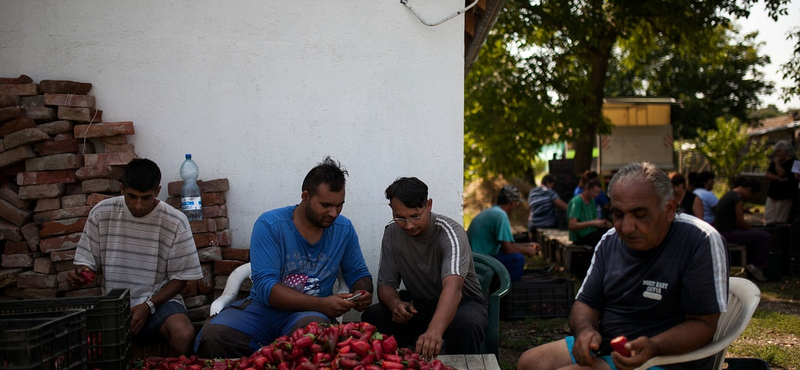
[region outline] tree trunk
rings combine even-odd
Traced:
[[[589,89],[590,93],[585,99],[584,103],[587,108],[588,114],[585,125],[581,130],[579,136],[575,141],[575,147],[574,168],[576,174],[581,174],[585,171],[591,169],[593,159],[592,154],[599,128],[604,126],[604,119],[602,111],[606,78],[608,70],[609,60],[613,44],[616,37],[608,37],[604,40],[598,41],[598,48],[592,48],[588,51],[591,64],[589,79]]]

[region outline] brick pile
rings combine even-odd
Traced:
[[[29,76],[22,75],[16,78],[0,78],[0,244],[2,255],[0,270],[0,299],[24,299],[98,295],[101,276],[90,286],[73,289],[66,283],[66,272],[72,269],[75,249],[90,210],[99,201],[119,194],[122,167],[137,156],[127,137],[134,134],[133,122],[102,122],[102,111],[96,108],[95,96],[87,95],[92,87],[90,83],[54,80],[43,80],[36,84]],[[249,260],[249,250],[230,248],[232,240],[228,222],[225,194],[229,187],[227,179],[199,182],[202,192],[204,219],[191,222],[205,278],[189,283],[183,293],[192,318],[199,325],[207,316],[210,302],[220,294],[231,271]],[[179,209],[180,182],[170,182],[167,203]]]

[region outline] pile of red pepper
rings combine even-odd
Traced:
[[[398,347],[396,339],[377,332],[377,327],[368,323],[363,322],[332,325],[312,323],[305,327],[297,330],[290,336],[282,336],[249,356],[238,359],[203,359],[195,356],[172,358],[151,358],[135,361],[131,369],[138,370],[312,370],[455,370],[445,365],[438,359],[427,361],[411,350]]]

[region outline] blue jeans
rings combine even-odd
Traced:
[[[499,253],[495,254],[493,257],[502,263],[507,269],[509,273],[512,282],[516,282],[521,281],[523,274],[524,270],[525,260],[524,256],[520,253],[515,253],[509,254],[500,249]]]

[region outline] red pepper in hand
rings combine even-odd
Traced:
[[[90,270],[85,270],[81,272],[80,272],[79,276],[83,279],[84,283],[90,283],[94,280],[96,276],[95,273]]]
[[[624,347],[627,342],[627,338],[624,336],[619,336],[611,340],[610,344],[611,344],[613,350],[619,353],[624,356],[628,357],[632,354]]]

